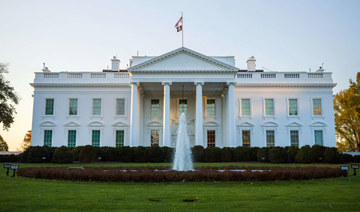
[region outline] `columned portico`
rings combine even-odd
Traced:
[[[195,129],[196,129],[195,134],[195,145],[197,145],[204,146],[203,137],[203,122],[202,103],[202,87],[204,84],[204,82],[197,81],[193,83],[196,85],[196,115],[195,122],[196,120]]]
[[[163,146],[171,147],[171,137],[170,118],[170,87],[172,83],[170,82],[162,82],[162,84],[164,87],[163,104],[164,102],[163,113]]]
[[[227,122],[226,135],[227,133],[228,143],[229,147],[236,147],[236,135],[235,116],[235,101],[234,92],[235,82],[227,82],[228,89],[227,92],[226,104],[227,110],[226,109],[227,115],[226,113],[227,117],[226,118]]]
[[[130,82],[131,90],[131,103],[130,122],[130,145],[131,147],[138,146],[139,142],[139,135],[138,111],[138,88],[139,82],[137,82],[133,81],[135,82]]]

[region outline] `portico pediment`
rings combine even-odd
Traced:
[[[168,72],[173,73],[180,72],[232,72],[236,73],[238,70],[238,68],[211,57],[204,55],[184,47],[172,51],[157,57],[147,60],[129,68],[128,71],[131,73],[157,72]]]
[[[94,122],[89,123],[88,126],[89,127],[104,127],[104,124],[98,121],[94,121]]]
[[[127,127],[129,126],[125,123],[120,121],[115,123],[111,126],[116,127]]]
[[[67,123],[63,126],[66,127],[80,127],[80,125],[78,123],[74,122],[71,122]]]
[[[50,121],[46,121],[42,123],[41,122],[40,127],[55,127],[56,125],[56,124]]]
[[[237,126],[242,127],[254,127],[254,125],[249,122],[246,122],[242,123],[239,125]]]

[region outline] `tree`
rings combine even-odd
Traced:
[[[13,87],[11,86],[9,81],[5,80],[3,74],[8,73],[7,68],[8,70],[8,65],[6,64],[0,63],[0,123],[2,123],[4,131],[5,130],[7,130],[14,121],[14,116],[16,112],[14,104],[18,104],[19,100],[19,98],[15,92]]]
[[[357,73],[356,81],[350,80],[350,85],[348,89],[343,90],[336,94],[334,100],[335,122],[335,127],[336,133],[338,140],[337,145],[340,151],[360,151],[360,72]]]
[[[0,151],[8,151],[8,145],[7,144],[4,140],[0,134]]]
[[[29,130],[25,135],[23,142],[21,145],[21,147],[17,150],[24,151],[30,147],[31,143],[31,132],[33,131]]]

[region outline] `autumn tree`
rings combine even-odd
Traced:
[[[7,73],[8,73],[8,65],[6,64],[0,63],[0,124],[4,125],[3,126],[3,129],[7,130],[14,121],[14,115],[16,114],[15,105],[16,104],[18,104],[19,98],[15,92],[13,87],[11,86],[9,81],[7,81],[3,75]]]
[[[29,130],[25,135],[23,142],[21,145],[20,149],[17,150],[24,151],[30,147],[31,143],[31,132],[33,131]]]
[[[7,144],[4,140],[0,134],[0,151],[8,151],[8,145]]]
[[[335,127],[336,133],[338,140],[337,145],[340,151],[353,151],[360,152],[360,72],[357,73],[356,81],[350,80],[350,85],[348,89],[343,90],[336,94],[334,100],[335,122]]]

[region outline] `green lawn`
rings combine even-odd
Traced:
[[[93,182],[76,182],[41,180],[6,177],[4,169],[0,169],[0,211],[103,211],[113,210],[118,211],[132,210],[143,211],[186,211],[190,210],[227,211],[249,210],[268,211],[322,211],[326,210],[339,211],[360,211],[360,177],[351,177],[302,181],[255,182],[173,183],[168,184],[158,183],[115,183]],[[123,164],[117,163],[105,164],[96,163],[92,164],[73,164],[69,166],[122,166],[129,165],[133,166],[154,165],[171,165],[169,164]],[[244,163],[201,163],[195,165],[210,165],[217,166],[226,165],[273,166],[278,164]],[[68,166],[70,165],[40,164],[20,164],[20,167],[41,166]],[[197,202],[184,202],[183,199],[197,199]],[[320,165],[325,166],[338,167],[338,165]],[[307,166],[305,165],[291,165],[290,166]],[[288,164],[283,164],[280,166],[289,166]]]

